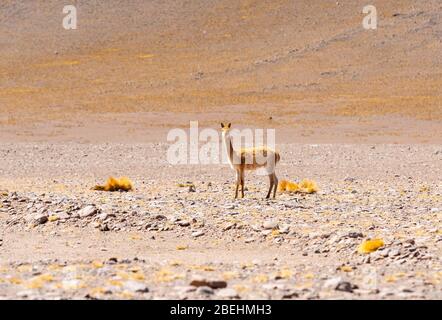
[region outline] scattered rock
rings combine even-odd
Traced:
[[[325,281],[323,285],[325,289],[328,289],[335,290],[338,285],[343,281],[341,277],[334,277],[336,278],[332,278]]]
[[[226,289],[221,289],[218,291],[217,291],[216,295],[221,298],[239,298],[239,296],[236,290],[229,288],[224,288]]]
[[[141,283],[143,282],[129,280],[124,283],[123,288],[130,291],[135,292],[145,293],[150,291],[149,290],[145,283]]]
[[[340,281],[335,288],[335,290],[340,291],[349,292],[353,292],[353,288],[354,289],[358,288],[354,286],[349,282],[345,281]]]
[[[197,287],[199,287],[206,286],[211,288],[214,289],[224,288],[227,287],[227,282],[223,280],[214,280],[208,279],[201,277],[197,276],[191,281],[190,285]]]
[[[255,241],[255,238],[246,238],[245,241],[245,243],[251,243]]]
[[[287,234],[289,232],[290,228],[288,225],[283,225],[285,226],[280,226],[279,228],[279,232],[282,234]]]
[[[190,226],[190,222],[188,221],[184,220],[182,221],[178,221],[177,224],[182,227],[185,227]]]
[[[358,238],[362,238],[364,237],[363,233],[359,232],[351,232],[347,234],[347,237],[356,239]]]
[[[199,237],[204,235],[204,232],[202,231],[196,231],[192,233],[192,237]]]
[[[34,225],[38,225],[46,223],[48,220],[48,215],[44,214],[37,214],[33,216],[33,223]]]
[[[82,218],[89,217],[95,215],[97,213],[97,209],[96,207],[92,205],[89,205],[80,210],[78,212],[79,217]]]
[[[58,212],[60,213],[56,213],[56,217],[57,215],[59,219],[62,220],[66,220],[70,219],[70,215],[65,212]]]
[[[207,286],[200,286],[202,287],[198,287],[198,289],[196,291],[197,294],[208,295],[212,295],[214,294],[214,290],[211,288]]]
[[[274,229],[278,226],[278,222],[275,220],[268,220],[270,221],[265,221],[263,224],[263,228],[267,230]]]
[[[115,217],[115,215],[107,213],[108,212],[104,212],[100,214],[96,217],[100,220],[103,221],[109,218],[110,217]]]
[[[299,293],[295,291],[289,291],[291,292],[284,293],[281,298],[284,299],[292,299],[297,298],[299,297]]]

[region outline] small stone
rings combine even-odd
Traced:
[[[336,286],[335,290],[339,291],[348,292],[353,292],[353,288],[354,289],[356,288],[349,282],[345,281],[342,281]]]
[[[204,277],[195,276],[191,282],[190,285],[197,287],[199,287],[206,286],[211,288],[214,289],[224,288],[227,287],[227,282],[223,280],[214,280],[203,278]]]
[[[118,258],[114,257],[112,257],[108,259],[107,264],[116,264],[118,262]]]
[[[103,221],[107,219],[107,218],[111,216],[109,213],[104,212],[100,214],[96,217],[100,220]]]
[[[390,253],[390,249],[383,249],[385,250],[380,250],[374,253],[378,253],[380,256],[384,257],[388,257]]]
[[[339,284],[341,281],[342,283],[342,278],[340,277],[334,277],[336,278],[332,278],[325,281],[323,286],[324,286],[325,289],[330,289],[334,290]]]
[[[283,225],[285,226],[281,226],[279,229],[279,232],[282,234],[287,234],[289,231],[290,227],[287,225]]]
[[[95,206],[89,205],[78,211],[78,215],[82,218],[89,217],[95,215],[97,212],[97,208]]]
[[[199,237],[204,235],[205,233],[202,231],[196,231],[192,233],[192,237]]]
[[[33,223],[34,225],[38,225],[46,223],[48,220],[48,216],[45,214],[37,214],[33,216]]]
[[[253,238],[246,238],[245,241],[245,243],[251,243],[255,241],[255,239]]]
[[[400,255],[400,251],[397,249],[391,249],[388,254],[389,257],[393,257],[398,256]]]
[[[129,280],[124,283],[124,289],[134,292],[144,293],[149,292],[149,290],[147,286],[143,283],[142,282]]]
[[[214,294],[214,290],[211,288],[207,286],[200,286],[202,287],[198,287],[198,290],[197,288],[196,293],[206,295],[210,295]]]
[[[267,230],[273,229],[277,227],[278,226],[278,222],[274,220],[268,220],[270,221],[265,221],[263,224],[263,228]]]
[[[291,291],[289,292],[288,292],[282,295],[282,299],[290,299],[297,298],[299,297],[299,293],[295,291]]]
[[[362,238],[363,236],[363,234],[359,232],[352,232],[348,233],[347,237],[352,238]]]
[[[223,229],[223,231],[227,231],[235,227],[236,225],[236,223],[232,222],[233,223],[228,223]]]
[[[180,226],[185,227],[190,225],[190,222],[188,221],[184,221],[185,220],[181,221],[178,221],[177,225],[178,224]]]
[[[278,244],[282,242],[283,240],[283,238],[279,237],[277,237],[273,239],[273,242],[276,244]]]
[[[337,277],[335,278],[331,278],[324,282],[324,288],[332,290],[347,292],[353,292],[353,289],[355,289],[358,287],[351,284],[351,283],[347,281],[343,281],[341,277]]]
[[[70,217],[70,215],[65,212],[60,212],[55,215],[61,220],[68,220]]]
[[[239,298],[237,291],[233,289],[229,288],[225,288],[223,289],[222,289],[217,292],[217,296],[221,298]]]

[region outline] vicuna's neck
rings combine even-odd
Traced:
[[[225,148],[227,152],[229,163],[232,167],[233,165],[233,156],[234,152],[232,143],[232,139],[230,135],[223,133],[222,135]]]

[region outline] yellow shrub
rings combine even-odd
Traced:
[[[281,180],[278,185],[278,190],[281,192],[288,192],[303,193],[307,193],[309,194],[314,193],[318,191],[318,188],[315,182],[311,180],[305,179],[304,178],[299,184],[285,180]]]
[[[286,180],[281,180],[278,185],[278,191],[285,191],[286,189],[286,188],[288,181]]]
[[[381,239],[375,239],[371,240],[366,240],[361,243],[358,249],[359,253],[369,253],[373,252],[377,250],[381,247],[384,246],[384,241]]]
[[[115,179],[117,178],[110,177],[107,181],[105,185],[103,186],[98,185],[93,188],[93,190],[104,191],[111,191],[109,192],[118,191],[129,191],[133,190],[133,186],[131,181],[126,177],[122,177],[119,179]]]
[[[291,192],[299,192],[300,190],[299,185],[297,183],[289,182],[288,182],[286,187],[286,191]]]
[[[309,193],[314,193],[318,191],[318,188],[315,182],[311,180],[305,179],[304,180],[303,179],[299,185],[299,186],[302,191],[300,192]]]

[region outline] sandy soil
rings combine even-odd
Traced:
[[[279,194],[276,200],[264,200],[268,182],[264,177],[248,175],[246,199],[233,200],[234,174],[226,165],[170,166],[165,160],[166,143],[133,145],[121,144],[2,144],[0,150],[3,161],[0,184],[6,190],[1,197],[1,293],[3,297],[48,298],[257,298],[261,299],[300,298],[441,298],[441,234],[442,186],[440,182],[442,148],[435,145],[328,145],[280,144],[284,157],[278,168],[278,177],[298,181],[305,177],[316,180],[321,190],[315,194]],[[88,190],[108,174],[131,176],[137,190],[127,193],[106,193]],[[370,255],[356,252],[362,240],[381,237],[385,243],[383,248]],[[93,210],[84,216],[81,210],[90,205]],[[194,183],[195,191],[178,185]],[[202,288],[191,285],[200,276]],[[218,281],[228,288],[217,288]]]

